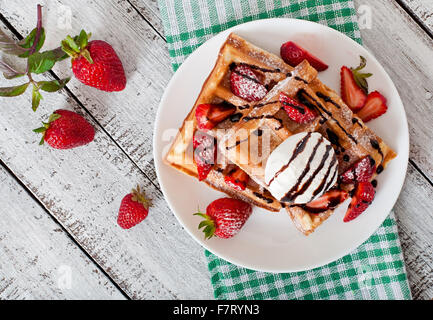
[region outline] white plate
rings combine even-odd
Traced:
[[[402,102],[392,81],[378,61],[364,48],[346,36],[326,26],[302,20],[286,19],[269,19],[250,22],[223,32],[208,41],[196,50],[183,64],[171,80],[162,99],[158,112],[154,136],[154,155],[156,170],[161,188],[170,207],[180,222],[196,241],[204,247],[218,256],[237,265],[255,270],[271,272],[291,272],[309,270],[332,262],[348,254],[368,239],[380,226],[393,208],[403,185],[408,164],[409,138],[406,116]],[[286,212],[273,213],[257,208],[245,226],[237,236],[230,240],[212,239],[205,242],[203,234],[197,227],[201,219],[192,215],[199,207],[204,211],[208,204],[224,195],[164,164],[162,160],[168,149],[175,134],[195,102],[203,84],[214,65],[220,48],[230,32],[234,32],[256,45],[278,55],[280,47],[284,42],[291,40],[306,48],[331,66],[328,70],[320,74],[320,79],[339,93],[340,73],[341,65],[358,66],[361,55],[367,58],[367,71],[374,74],[369,80],[370,90],[378,90],[388,98],[389,111],[385,115],[369,123],[370,127],[380,135],[399,155],[379,177],[376,199],[366,212],[352,223],[342,223],[347,206],[343,206],[311,236],[306,237],[297,230]]]

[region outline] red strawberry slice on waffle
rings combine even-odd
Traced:
[[[258,101],[264,98],[268,92],[267,88],[261,83],[259,78],[255,72],[249,66],[242,64],[238,65],[232,65],[232,70],[230,78],[231,86],[231,91],[237,96],[249,102]]]
[[[371,156],[367,156],[357,162],[341,176],[341,182],[345,184],[351,184],[357,182],[370,182],[373,175],[376,171],[376,165],[374,160]]]
[[[217,149],[216,140],[212,137],[203,132],[197,131],[194,136],[193,140],[194,154],[194,160],[197,166],[199,180],[201,181],[205,180],[215,164],[217,156]]]
[[[331,190],[318,199],[313,201],[305,206],[306,210],[311,213],[320,213],[325,212],[329,210],[334,209],[339,205],[348,199],[349,195],[346,191],[335,189]]]
[[[197,106],[195,115],[197,122],[197,126],[199,130],[207,131],[212,129],[221,122],[225,120],[230,116],[236,112],[236,107],[223,104],[201,104]]]
[[[282,92],[280,95],[280,102],[284,108],[288,115],[290,119],[298,123],[303,124],[313,121],[317,116],[316,112],[308,108],[308,107],[292,98],[291,98],[286,94]]]
[[[364,107],[359,111],[357,115],[365,122],[375,119],[386,113],[388,109],[387,104],[387,100],[382,94],[377,91],[374,91],[368,95],[367,100]]]
[[[363,89],[359,87],[355,79],[351,69],[345,66],[343,66],[341,70],[341,93],[343,101],[349,106],[352,111],[357,112],[363,108],[367,100],[367,96]]]
[[[249,178],[248,174],[243,171],[242,169],[238,168],[237,168],[233,170],[225,177],[225,183],[234,189],[240,191],[244,191],[250,178]]]
[[[313,55],[306,50],[295,43],[290,41],[282,45],[280,52],[282,58],[285,62],[293,67],[295,67],[301,63],[302,61],[307,60],[318,72],[328,69],[328,65],[326,64],[318,58]]]
[[[375,190],[371,182],[362,182],[357,184],[356,188],[355,188],[351,203],[344,219],[344,222],[349,222],[355,219],[359,216],[370,206],[373,201],[375,197]]]

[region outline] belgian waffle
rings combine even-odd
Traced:
[[[280,58],[253,45],[235,34],[231,34],[221,49],[215,66],[205,83],[199,96],[193,108],[186,118],[168,153],[164,159],[167,164],[188,175],[198,178],[197,168],[193,160],[193,151],[192,142],[197,126],[194,114],[197,106],[204,103],[227,103],[237,107],[237,112],[229,119],[219,124],[215,129],[230,129],[242,118],[249,113],[250,103],[234,95],[230,88],[230,67],[236,64],[246,64],[254,67],[261,76],[262,83],[270,89],[286,77],[292,68],[284,63]],[[210,186],[231,196],[251,203],[255,205],[271,211],[277,212],[282,209],[281,204],[264,188],[252,179],[248,182],[246,190],[242,191],[233,190],[224,183],[224,178],[236,165],[224,159],[224,155],[220,154],[218,163],[210,173],[204,182]]]
[[[197,169],[194,163],[192,142],[197,126],[194,114],[197,106],[204,103],[227,103],[236,107],[236,113],[220,124],[211,132],[218,141],[219,151],[219,160],[204,182],[210,186],[231,196],[248,202],[271,211],[280,211],[284,206],[267,191],[264,179],[264,172],[267,156],[287,138],[294,134],[307,131],[320,133],[331,141],[338,156],[340,173],[345,171],[354,163],[366,155],[370,155],[384,169],[390,160],[395,157],[395,153],[379,138],[348,108],[337,94],[320,82],[317,78],[317,71],[305,61],[295,69],[287,65],[280,58],[249,43],[235,34],[231,34],[221,49],[215,66],[205,83],[195,104],[185,120],[165,159],[166,163],[184,173],[194,177],[198,176]],[[234,95],[230,88],[230,71],[233,65],[245,64],[254,69],[269,92],[263,100],[255,103],[250,103]],[[318,112],[320,116],[310,124],[300,125],[290,120],[278,101],[279,92],[284,92],[291,97],[295,97]],[[299,207],[286,207],[297,228],[307,235],[311,233],[332,214],[333,210],[314,215]],[[250,175],[250,179],[246,189],[242,191],[231,189],[224,181],[224,177],[237,166]],[[264,134],[271,134],[270,144],[265,151],[261,143]],[[253,159],[251,148],[259,149],[260,159]]]
[[[265,177],[265,168],[268,157],[282,142],[294,134],[302,132],[319,132],[331,142],[336,152],[339,164],[338,168],[339,174],[343,173],[358,161],[367,156],[371,156],[379,168],[378,172],[383,171],[396,154],[357,117],[334,91],[328,88],[317,79],[317,71],[305,61],[291,72],[290,76],[275,86],[263,100],[256,104],[252,104],[250,113],[235,125],[232,131],[220,140],[220,148],[231,151],[227,153],[227,158],[245,171],[254,181],[266,188]],[[319,116],[314,122],[304,125],[298,124],[290,120],[279,101],[281,91],[290,97],[294,98],[318,112]],[[301,206],[292,206],[286,208],[298,228],[305,234],[310,234],[332,214],[335,210],[329,210],[320,214],[310,213]],[[271,141],[265,148],[255,134],[258,130],[269,135],[264,141]],[[261,149],[260,159],[254,159],[255,153],[250,150]],[[352,186],[339,186],[349,192]]]

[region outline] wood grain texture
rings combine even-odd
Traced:
[[[0,300],[47,299],[124,299],[125,297],[79,248],[47,213],[15,180],[7,171],[0,167],[0,191],[1,197],[0,218]]]
[[[118,284],[133,298],[212,298],[212,292],[202,250],[175,221],[159,191],[153,166],[152,143],[153,122],[159,100],[172,74],[161,23],[154,14],[158,12],[156,1],[125,0],[113,1],[66,1],[48,0],[44,2],[44,21],[48,32],[47,48],[56,46],[66,33],[75,34],[83,27],[94,33],[94,39],[103,39],[112,43],[125,65],[128,77],[128,89],[121,93],[107,94],[84,86],[74,79],[68,86],[73,97],[64,92],[46,96],[41,109],[34,115],[29,110],[29,97],[25,96],[6,104],[0,100],[4,109],[0,118],[0,157],[56,218]],[[431,40],[407,14],[396,3],[366,0],[355,3],[371,5],[374,14],[372,30],[362,30],[364,42],[386,68],[398,87],[408,112],[412,142],[411,159],[431,179],[433,175],[431,160],[432,153],[431,100],[433,68],[425,57],[432,54]],[[432,224],[420,216],[432,211],[432,203],[428,195],[433,189],[414,167],[410,166],[408,181],[396,208],[412,287],[417,298],[428,298],[432,284],[431,279],[423,274],[423,265],[431,269],[431,235],[418,221]],[[37,146],[38,137],[32,135],[31,130],[52,111],[60,107],[67,107],[85,114],[97,128],[96,140],[88,147],[61,153]],[[135,183],[142,183],[156,203],[147,221],[133,230],[126,232],[119,230],[114,223],[121,198]],[[22,35],[34,27],[36,1],[14,0],[0,0],[0,12]],[[71,28],[59,29],[59,14],[70,9],[72,22]],[[69,75],[68,66],[65,62],[54,70],[59,76]],[[19,118],[23,122],[17,129],[12,121]],[[417,193],[417,188],[421,188],[425,192]]]
[[[400,237],[405,258],[406,266],[413,296],[414,299],[432,300],[433,296],[433,245],[433,202],[431,198],[433,194],[433,189],[413,167],[409,166],[408,176],[401,195],[395,207]]]
[[[31,132],[57,108],[66,108],[83,113],[83,109],[63,91],[59,93],[45,95],[45,100],[36,114],[31,112],[28,95],[24,95],[13,100],[1,99],[2,113],[0,120],[0,126],[2,134],[0,138],[0,157],[17,176],[58,220],[61,225],[68,231],[109,275],[133,299],[163,299],[192,298],[201,299],[213,297],[209,277],[202,248],[180,227],[163,198],[161,193],[116,144],[92,119],[85,115],[96,128],[95,142],[83,148],[61,152],[45,147],[38,147],[39,137]],[[132,230],[128,231],[121,230],[116,223],[117,213],[121,200],[136,184],[140,184],[153,200],[154,205],[146,221]],[[6,85],[6,80],[0,80],[0,86]]]
[[[433,1],[429,0],[400,0],[403,5],[415,16],[416,16],[419,21],[433,34]]]
[[[84,0],[70,1],[44,0],[44,22],[47,32],[46,49],[58,46],[66,34],[76,35],[83,28],[92,32],[92,39],[102,39],[112,44],[124,64],[128,82],[127,89],[119,93],[108,94],[82,84],[74,78],[69,82],[68,87],[95,119],[119,145],[149,178],[157,183],[153,164],[152,139],[154,121],[159,101],[166,86],[173,73],[165,43],[155,31],[127,1],[99,1],[89,2]],[[36,1],[17,0],[13,5],[1,5],[1,11],[5,18],[23,35],[34,27]],[[65,63],[57,66],[54,70],[59,77],[65,77],[71,75],[69,64]],[[65,25],[59,15],[64,16],[70,14],[71,20],[70,26]],[[0,4],[7,2],[2,0]],[[81,9],[86,6],[86,10]]]
[[[433,115],[431,108],[433,101],[433,66],[428,57],[433,57],[433,41],[403,9],[395,1],[367,1],[355,0],[356,5],[366,4],[371,7],[373,24],[371,29],[362,30],[364,46],[371,51],[386,70],[394,82],[402,98],[407,114],[410,130],[411,149],[410,158],[432,182],[433,180],[433,138]]]

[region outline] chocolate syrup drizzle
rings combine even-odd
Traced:
[[[329,111],[324,108],[322,104],[309,94],[303,89],[300,89],[297,95],[299,99],[302,100],[301,102],[308,105],[313,106],[321,115],[323,118],[323,113],[327,114],[338,126],[344,133],[347,137],[351,139],[355,144],[359,144],[355,137],[348,133],[338,120],[334,118],[332,112]],[[306,96],[314,102],[314,104],[313,104],[307,99],[305,99],[304,95]]]
[[[259,193],[255,192],[254,193],[254,194],[256,197],[261,199],[265,201],[269,204],[273,203],[274,201],[275,200],[266,197]]]
[[[284,171],[290,166],[290,165],[297,157],[299,155],[305,150],[306,145],[312,134],[313,133],[309,133],[300,141],[299,141],[295,148],[295,150],[293,154],[288,163],[281,168],[274,176],[269,182],[268,185],[269,187],[275,179]]]
[[[277,130],[277,131],[282,129],[283,127],[283,120],[273,115],[262,115],[260,116],[248,117],[248,116],[243,118],[243,121],[247,122],[253,120],[268,119],[272,119],[277,120],[280,124],[280,126],[274,129]]]
[[[311,155],[307,163],[307,165],[301,175],[298,179],[296,183],[288,193],[283,197],[281,201],[284,202],[293,202],[296,197],[302,194],[298,190],[302,181],[310,170],[310,167],[311,163],[316,155],[317,151],[319,147],[323,142],[324,141],[324,137],[322,136],[319,140],[315,146]]]

